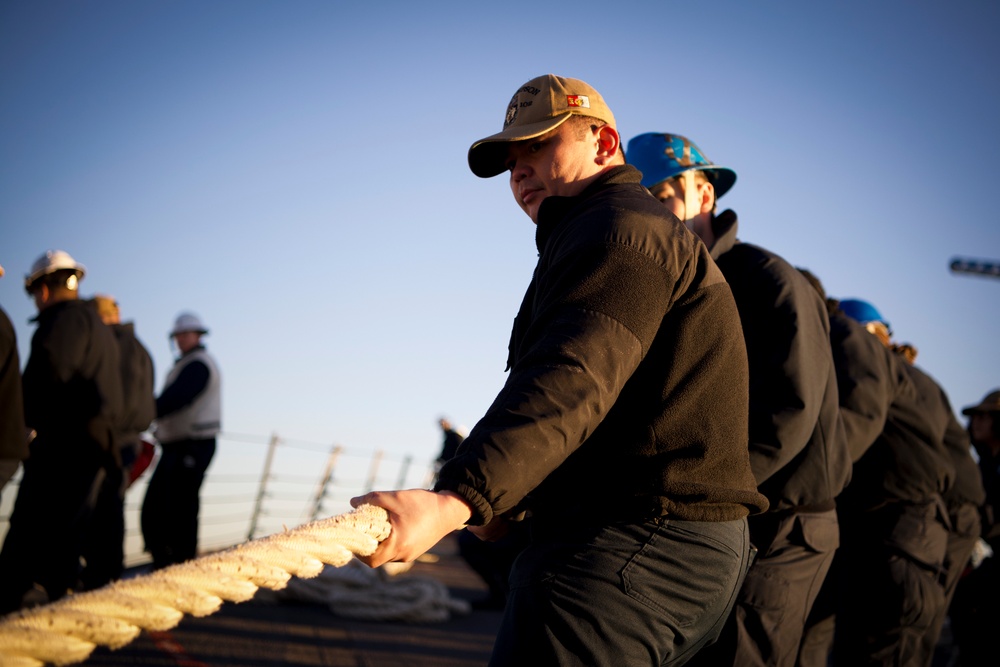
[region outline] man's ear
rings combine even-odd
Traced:
[[[700,213],[710,213],[715,210],[716,200],[714,189],[714,185],[708,181],[701,183],[698,189],[698,196]]]
[[[608,125],[604,125],[597,129],[597,163],[603,166],[611,163],[620,150],[620,137],[616,129]]]
[[[40,307],[48,303],[51,295],[51,290],[47,284],[43,282],[34,287],[32,295],[34,299],[37,296],[36,304]]]

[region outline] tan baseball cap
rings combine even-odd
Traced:
[[[539,136],[553,130],[574,115],[581,115],[596,118],[616,128],[614,116],[598,92],[583,81],[548,74],[530,80],[518,89],[508,105],[502,131],[475,142],[469,150],[468,159],[472,172],[481,178],[489,178],[504,172],[507,153],[506,143],[525,140]]]

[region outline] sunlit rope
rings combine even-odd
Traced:
[[[328,564],[339,568],[351,562],[355,555],[369,556],[389,534],[390,526],[385,509],[365,504],[354,511],[318,521],[144,575],[112,583],[100,589],[70,595],[50,604],[23,610],[0,618],[0,667],[42,667],[47,664],[66,665],[84,661],[98,645],[116,649],[130,643],[142,630],[163,631],[175,627],[186,614],[199,617],[215,613],[224,601],[243,602],[253,597],[259,588],[278,590],[285,588],[292,576],[309,579],[318,576]]]

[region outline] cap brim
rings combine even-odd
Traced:
[[[526,140],[545,134],[566,122],[573,115],[571,111],[558,116],[534,123],[509,127],[498,133],[475,142],[469,149],[468,160],[470,168],[474,174],[482,178],[491,178],[505,171],[505,162],[507,158],[507,143]]]

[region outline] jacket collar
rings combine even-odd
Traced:
[[[714,218],[712,222],[713,230],[717,236],[715,242],[709,250],[711,256],[715,261],[724,254],[733,248],[738,241],[737,237],[738,229],[738,221],[737,214],[730,209],[726,209]]]
[[[199,344],[182,354],[178,357],[178,361],[187,357],[197,352],[206,350],[205,344]]]
[[[536,246],[540,254],[556,228],[583,202],[598,192],[610,186],[622,184],[636,184],[641,183],[641,173],[630,165],[620,165],[602,173],[578,195],[570,197],[560,196],[549,196],[540,204],[536,232]]]
[[[81,300],[72,298],[62,300],[51,304],[35,314],[34,316],[30,317],[28,321],[32,323],[41,323],[42,321],[49,320],[68,308],[87,307],[91,307],[89,303]]]

